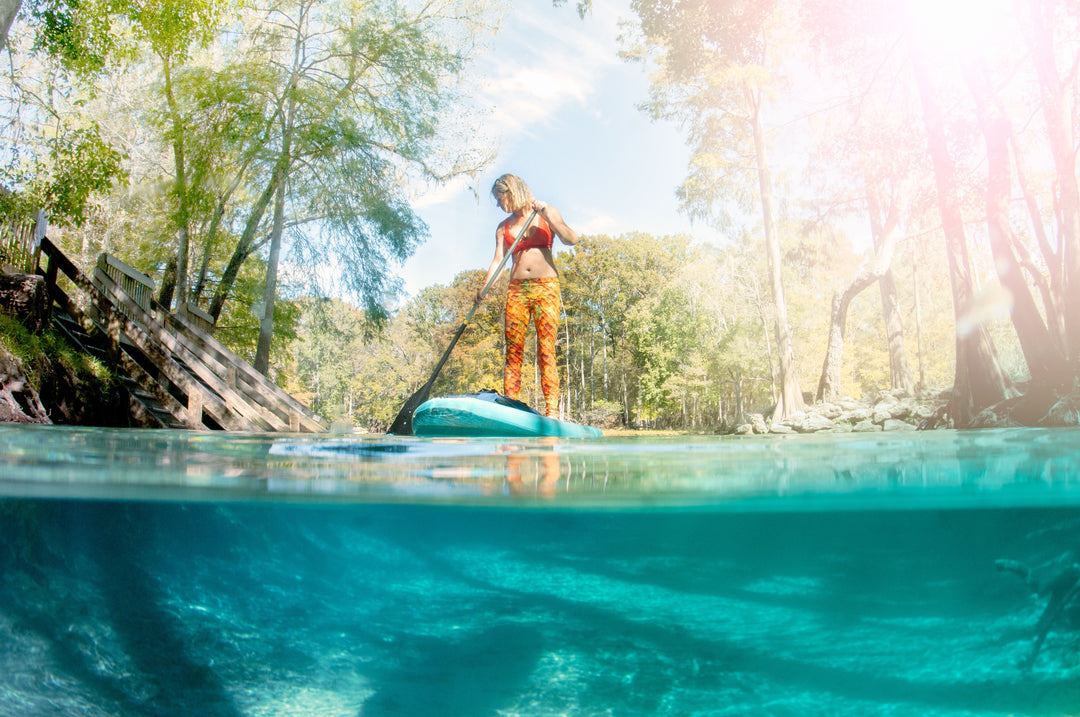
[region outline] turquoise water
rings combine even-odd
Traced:
[[[280,437],[0,425],[0,715],[1078,715],[1080,702],[1080,430],[1034,430],[751,438],[462,441],[356,436]]]

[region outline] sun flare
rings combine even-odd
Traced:
[[[1011,16],[1008,0],[905,0],[914,30],[922,35],[927,44],[944,52],[966,54],[980,52],[998,42],[1000,36],[1010,26],[1006,19]]]

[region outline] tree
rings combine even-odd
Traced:
[[[888,347],[890,387],[911,393],[916,385],[908,362],[901,307],[893,261],[897,242],[916,233],[924,226],[937,226],[938,218],[926,219],[924,195],[932,191],[932,177],[927,160],[924,131],[920,131],[917,99],[909,67],[897,51],[896,24],[888,13],[872,3],[807,0],[803,5],[803,24],[820,71],[817,79],[839,99],[817,119],[816,143],[822,156],[808,179],[821,187],[816,195],[830,218],[864,217],[872,249],[857,272],[834,296],[828,348],[818,387],[817,400],[833,400],[839,393],[848,305],[863,291],[876,284],[880,297],[884,335]]]
[[[88,220],[92,198],[127,180],[123,154],[109,141],[96,118],[85,107],[93,95],[70,78],[99,70],[113,44],[95,40],[99,35],[87,31],[109,17],[102,8],[90,4],[79,14],[68,3],[40,1],[23,8],[30,17],[30,31],[10,38],[5,34],[0,44],[9,50],[10,62],[3,100],[9,120],[2,132],[10,150],[0,178],[7,191],[0,201],[6,214],[25,215],[44,209],[53,225],[80,227]],[[3,12],[0,8],[0,27],[5,29]],[[7,10],[18,11],[17,2]]]
[[[410,12],[387,4],[358,6],[347,2],[317,3],[302,0],[264,7],[253,31],[244,66],[259,72],[269,66],[272,75],[260,82],[272,131],[262,136],[261,157],[250,179],[263,182],[209,307],[216,316],[227,297],[238,268],[253,253],[268,243],[272,257],[282,252],[285,228],[292,227],[291,259],[303,266],[340,265],[345,292],[362,300],[368,320],[379,321],[386,317],[385,301],[395,288],[387,272],[388,261],[405,260],[427,229],[411,210],[397,177],[404,171],[437,182],[477,169],[487,159],[470,144],[448,153],[436,132],[454,100],[448,83],[463,68],[478,21],[475,7],[455,12],[438,2]],[[266,368],[277,262],[268,264],[263,335],[257,368]],[[262,219],[273,198],[275,219],[268,234],[261,234]],[[310,231],[320,234],[313,242]]]
[[[280,264],[306,271],[311,282],[362,301],[367,321],[382,322],[397,286],[390,267],[409,256],[427,229],[410,207],[407,187],[418,182],[443,182],[463,173],[475,173],[490,157],[467,130],[455,81],[469,59],[487,7],[482,3],[445,0],[410,6],[387,1],[371,3],[291,1],[241,5],[225,19],[222,15],[225,0],[169,0],[149,4],[109,0],[34,0],[39,46],[89,79],[103,72],[132,71],[131,85],[153,85],[161,101],[144,101],[145,113],[133,118],[140,130],[152,119],[156,145],[168,150],[170,169],[165,179],[173,205],[169,213],[176,249],[170,261],[153,260],[162,270],[160,302],[185,308],[190,295],[195,302],[212,293],[208,310],[217,321],[246,261],[260,251],[266,262],[263,330],[255,360],[263,370],[267,366]],[[152,193],[164,177],[145,173],[134,180]],[[138,48],[158,61],[155,66],[129,64]],[[322,267],[333,265],[335,286],[328,286]],[[200,52],[213,39],[221,40],[212,51]],[[133,142],[141,151],[149,142]]]
[[[126,30],[158,60],[161,77],[160,91],[164,102],[163,123],[164,137],[171,150],[174,171],[172,192],[174,203],[170,217],[175,231],[179,303],[183,306],[187,301],[187,269],[189,236],[193,209],[189,178],[190,170],[187,155],[189,128],[184,120],[174,86],[175,76],[191,58],[194,50],[207,47],[214,38],[228,0],[163,0],[147,3],[130,0],[119,0],[78,2],[74,0],[40,0],[30,9],[38,28],[37,45],[67,68],[87,78],[103,71],[110,60],[121,59],[130,60],[136,50],[124,40]],[[170,295],[164,304],[170,306]]]
[[[127,14],[136,29],[136,36],[148,44],[152,52],[160,62],[162,86],[166,110],[166,136],[171,146],[174,167],[173,188],[175,203],[173,218],[176,235],[176,262],[177,306],[186,307],[188,299],[188,268],[192,213],[192,191],[198,188],[190,188],[189,175],[190,170],[186,156],[189,130],[181,113],[174,85],[175,73],[188,61],[195,46],[206,48],[215,36],[220,19],[225,9],[225,0],[164,0],[152,3],[133,2],[127,9]],[[164,306],[169,307],[171,302],[165,301]]]
[[[1068,382],[1069,375],[1066,357],[1061,350],[1062,343],[1054,341],[1027,282],[1016,249],[1018,242],[1012,230],[1009,205],[1012,182],[1008,144],[1012,131],[999,103],[992,96],[990,85],[983,68],[969,66],[965,75],[976,101],[978,122],[986,145],[987,169],[986,211],[989,239],[998,275],[1003,287],[1009,292],[1013,306],[1011,316],[1031,377],[1042,386],[1062,386]]]
[[[654,59],[660,67],[651,87],[650,110],[654,117],[675,119],[688,126],[692,148],[691,173],[680,190],[687,212],[721,226],[727,222],[729,209],[721,201],[735,198],[745,206],[755,193],[731,189],[747,179],[747,172],[755,174],[765,243],[778,358],[777,404],[774,414],[776,420],[803,410],[803,400],[797,377],[786,304],[765,115],[777,63],[770,54],[776,25],[783,20],[777,2],[710,2],[706,0],[637,0],[631,5],[638,15],[646,47],[639,55],[642,59]],[[752,167],[743,162],[746,156],[754,158]]]
[[[6,45],[8,33],[21,5],[21,0],[3,0],[0,3],[0,50]]]
[[[890,265],[897,238],[895,221],[890,221],[891,227],[875,227],[875,237],[879,232],[884,235],[871,259],[864,263],[849,284],[841,291],[834,292],[830,314],[830,328],[826,355],[816,394],[816,401],[835,401],[840,395],[840,384],[841,362],[846,331],[848,309],[853,299],[865,289],[884,278]]]
[[[1058,67],[1059,31],[1069,45],[1076,43],[1080,15],[1074,3],[1051,0],[1028,0],[1022,5],[1029,13],[1019,24],[1030,51],[1038,82],[1040,102],[1049,140],[1050,152],[1054,163],[1056,188],[1054,202],[1058,212],[1061,237],[1061,249],[1051,273],[1059,273],[1067,352],[1075,374],[1080,374],[1080,185],[1077,178],[1075,115],[1077,104],[1075,80],[1077,66],[1075,52],[1064,55],[1067,82]]]
[[[577,351],[567,346],[567,363],[577,363],[577,372],[568,372],[567,393],[576,389],[579,397],[579,411],[583,414],[592,407],[596,397],[604,401],[617,401],[622,405],[624,422],[631,422],[632,390],[641,387],[640,361],[633,365],[633,333],[635,321],[645,316],[635,308],[644,303],[654,302],[659,292],[664,291],[682,266],[692,261],[688,237],[680,236],[657,238],[638,232],[612,238],[605,236],[583,237],[571,254],[558,256],[567,323],[564,333],[576,343]],[[596,353],[600,354],[599,381],[596,377]],[[614,396],[613,382],[619,395]]]
[[[892,107],[912,106],[921,109],[922,142],[932,167],[933,193],[950,272],[957,336],[952,417],[961,427],[980,409],[1009,396],[1013,390],[1003,370],[988,328],[992,296],[1008,297],[996,303],[1007,307],[1031,377],[1040,383],[1060,386],[1070,382],[1064,359],[1066,341],[1064,299],[1067,252],[1053,250],[1037,204],[1044,199],[1032,185],[1024,156],[1043,149],[1030,129],[1031,86],[1038,86],[1035,75],[1051,78],[1052,93],[1042,92],[1044,114],[1056,117],[1069,101],[1057,74],[1058,57],[1053,50],[1055,37],[1075,37],[1076,14],[1059,6],[1052,11],[1063,34],[1047,37],[1041,22],[1049,16],[1049,5],[1040,1],[990,4],[978,17],[957,17],[915,3],[900,7],[886,3],[835,3],[810,1],[810,17],[836,68],[854,78],[860,118],[873,112],[874,88],[915,87],[915,101],[893,100]],[[983,221],[1001,289],[978,290],[968,238],[979,234],[978,222]],[[1014,228],[1021,224],[1012,203],[1013,165],[1032,223],[1041,257],[1033,257]],[[1069,200],[1054,189],[1061,222],[1070,222]],[[1039,48],[1022,46],[1017,37],[1041,37]],[[1069,130],[1057,125],[1058,140],[1070,144]],[[1075,176],[1057,183],[1067,194],[1075,184]],[[1054,167],[1071,172],[1069,158],[1055,160]],[[890,140],[886,156],[909,143]],[[1064,248],[1069,231],[1064,225],[1059,232]],[[921,218],[920,224],[936,231],[934,223]],[[981,134],[983,152],[971,141]],[[1049,270],[1047,277],[1039,266],[1039,258]],[[1041,307],[1031,288],[1038,287]],[[919,214],[910,212],[907,220],[919,219]],[[1042,70],[1027,67],[1033,60]],[[1025,138],[1015,129],[1024,125]]]
[[[956,368],[950,412],[957,426],[965,428],[977,412],[1012,395],[1011,383],[1001,370],[994,345],[984,324],[964,324],[964,317],[973,305],[974,295],[968,246],[959,199],[955,164],[949,149],[943,118],[922,38],[912,29],[910,18],[904,17],[909,53],[920,98],[937,188],[937,196],[947,248],[955,316],[957,320],[956,345]]]

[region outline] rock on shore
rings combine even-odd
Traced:
[[[38,393],[28,380],[24,369],[20,360],[0,345],[0,422],[15,423],[46,424],[52,423]]]
[[[952,424],[945,415],[952,389],[911,395],[901,391],[883,391],[871,400],[842,399],[837,402],[808,405],[805,412],[771,423],[763,413],[748,414],[745,422],[735,428],[734,433],[741,435],[894,431],[910,431],[928,428],[952,428]],[[967,428],[1041,427],[1080,427],[1080,389],[1061,395],[1049,390],[1030,389],[1022,395],[982,410]]]
[[[780,421],[769,422],[764,414],[759,413],[747,415],[747,422],[735,428],[734,433],[743,435],[760,434],[831,433],[917,430],[946,407],[951,392],[947,391],[927,392],[914,396],[901,391],[882,391],[871,401],[843,398],[837,401],[808,405],[805,411]]]

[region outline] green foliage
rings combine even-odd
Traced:
[[[127,177],[123,155],[104,138],[99,127],[94,122],[78,125],[80,117],[71,117],[75,126],[56,119],[56,124],[36,128],[33,144],[14,155],[13,160],[0,169],[0,182],[15,191],[0,196],[0,212],[13,216],[32,216],[40,209],[44,209],[52,225],[82,227],[88,219],[94,197],[126,183]]]
[[[84,77],[89,77],[106,69],[111,61],[130,61],[137,53],[136,41],[146,42],[155,54],[175,62],[184,62],[193,44],[205,48],[215,37],[225,4],[220,0],[32,0],[26,6],[36,33],[34,47],[55,60],[64,68]]]
[[[621,405],[612,401],[603,400],[601,399],[594,402],[591,409],[584,414],[583,419],[586,424],[606,429],[611,429],[621,427],[623,419],[623,409]]]
[[[78,74],[86,76],[103,71],[110,59],[125,49],[124,39],[113,30],[114,13],[118,6],[117,0],[33,0],[24,4],[36,29],[35,48],[55,59],[64,67]]]
[[[73,97],[67,105],[38,105],[37,113],[55,124],[32,149],[20,128],[13,130],[16,161],[10,162],[4,183],[14,191],[7,212],[30,213],[45,205],[52,223],[80,228],[60,240],[87,264],[103,249],[146,271],[163,287],[171,286],[176,268],[190,267],[180,286],[195,286],[194,300],[221,317],[224,336],[244,352],[250,340],[248,265],[265,267],[270,238],[270,200],[280,182],[287,182],[283,263],[292,273],[280,283],[284,294],[299,280],[310,293],[344,295],[363,306],[366,326],[384,323],[401,286],[391,268],[411,255],[428,230],[410,205],[409,181],[442,182],[480,168],[489,156],[455,116],[460,97],[454,85],[486,20],[485,4],[444,0],[412,6],[392,2],[232,3],[227,0],[39,0],[31,7],[38,52],[61,68],[43,89],[20,87],[23,99]],[[112,147],[134,147],[134,156],[121,156]],[[236,313],[224,308],[230,300],[241,304]],[[75,124],[72,108],[86,113]],[[55,123],[58,117],[71,118],[70,126]],[[131,190],[120,190],[130,174]]]
[[[302,309],[297,328],[297,340],[293,345],[291,362],[295,365],[291,382],[285,386],[297,397],[308,402],[315,410],[337,422],[344,422],[383,432],[389,425],[405,400],[403,394],[417,380],[418,372],[411,371],[411,348],[401,337],[402,325],[392,326],[382,333],[373,333],[369,330],[372,325],[365,313],[339,300],[324,300],[305,298],[297,303]],[[415,358],[426,359],[426,352]]]
[[[160,279],[176,260],[178,226],[187,225],[197,297],[222,296],[218,333],[244,356],[253,355],[259,326],[248,307],[263,298],[271,205],[278,181],[286,180],[283,296],[335,295],[357,304],[304,298],[275,304],[274,377],[330,415],[374,428],[386,425],[403,402],[427,377],[472,303],[481,272],[466,272],[447,286],[430,287],[395,313],[394,264],[409,256],[428,231],[410,205],[408,187],[417,180],[442,181],[482,165],[485,153],[446,128],[458,106],[451,82],[464,65],[483,9],[436,2],[411,8],[391,2],[224,3],[217,0],[41,0],[29,6],[39,50],[56,60],[65,72],[12,72],[24,93],[6,97],[18,118],[5,135],[13,149],[2,180],[16,192],[3,199],[12,213],[49,206],[51,222],[80,227],[61,240],[87,264],[104,248]],[[626,53],[657,62],[647,110],[682,125],[693,157],[680,193],[685,213],[731,231],[724,247],[698,247],[685,237],[585,237],[573,252],[558,257],[566,313],[558,344],[565,407],[572,418],[619,410],[633,424],[707,427],[772,403],[776,354],[773,310],[755,207],[759,185],[750,129],[763,105],[785,113],[764,129],[768,146],[787,149],[772,156],[785,289],[800,385],[814,385],[824,357],[830,294],[847,283],[869,249],[870,224],[892,218],[901,235],[920,236],[918,257],[902,244],[893,260],[909,355],[929,387],[952,383],[954,342],[951,297],[923,131],[905,51],[898,53],[891,5],[876,3],[634,0],[640,46],[627,45]],[[1015,153],[1034,158],[1032,214],[1051,224],[1059,211],[1042,124],[1028,117],[1037,100],[1025,48],[1003,45],[1009,65],[997,97],[1013,121]],[[480,309],[439,379],[437,393],[502,385],[501,291],[499,286]],[[871,288],[850,306],[842,391],[872,394],[889,382],[879,298]],[[970,228],[983,223],[984,159],[965,86],[945,64],[940,79],[952,91],[947,120],[963,180],[959,189]],[[1023,376],[1022,356],[1007,325],[991,327],[1009,372]],[[809,106],[789,77],[836,92],[836,107]],[[971,231],[977,283],[994,281],[981,232]],[[1064,22],[1057,51],[1063,67],[1075,67],[1075,30]],[[1053,262],[1028,248],[1032,273]],[[1033,232],[1018,228],[1017,247],[1036,244]],[[1028,222],[1015,202],[1014,227]],[[525,371],[525,394],[536,389]]]
[[[295,235],[290,260],[307,267],[340,266],[334,291],[360,303],[370,321],[379,322],[388,317],[386,302],[400,290],[388,267],[409,257],[428,230],[410,206],[405,186],[400,181],[403,172],[423,180],[442,181],[457,174],[473,171],[480,160],[473,142],[460,141],[450,146],[440,132],[445,117],[456,105],[449,81],[462,69],[469,46],[460,36],[475,10],[465,9],[457,22],[449,22],[436,4],[414,13],[389,2],[361,6],[335,2],[306,25],[298,21],[296,36],[279,37],[271,26],[265,29],[270,47],[278,47],[279,63],[286,67],[296,42],[319,47],[328,43],[332,51],[314,65],[293,67],[293,75],[279,78],[276,94],[289,102],[288,147],[276,156],[289,166],[290,199],[296,221],[313,224],[312,231]]]
[[[31,333],[18,319],[8,315],[0,314],[0,344],[21,361],[29,381],[36,387],[41,385],[40,358],[44,357],[50,361],[68,367],[78,375],[92,376],[96,381],[97,390],[111,391],[116,379],[115,374],[98,360],[72,348],[60,335],[51,330],[46,330],[40,333]]]
[[[86,209],[92,194],[106,191],[116,182],[124,182],[128,176],[122,165],[123,156],[102,138],[97,127],[76,129],[57,138],[52,147],[51,173],[42,172],[43,177],[34,180],[30,194],[42,197],[41,203],[55,223],[69,223],[77,228],[86,220]]]
[[[149,44],[155,54],[164,61],[178,64],[186,61],[194,47],[206,48],[219,31],[228,0],[114,0],[116,10],[124,15],[132,24],[137,38]]]
[[[709,431],[732,424],[746,412],[763,410],[773,404],[768,302],[762,298],[760,256],[738,241],[725,248],[692,245],[686,238],[634,234],[618,237],[584,236],[575,251],[558,256],[565,315],[559,335],[558,351],[564,408],[570,418],[600,424],[644,427]],[[381,329],[363,310],[338,300],[298,299],[297,339],[274,364],[286,389],[336,421],[384,432],[408,397],[425,382],[473,303],[484,272],[467,270],[449,285],[428,287],[401,307]],[[505,284],[497,284],[480,307],[439,376],[433,394],[440,395],[501,387],[503,363],[502,324]],[[832,248],[815,250],[807,237],[792,233],[789,243],[794,269],[790,292],[796,318],[796,349],[820,362],[828,294],[820,277],[840,274],[851,256],[838,236]],[[948,278],[937,255],[929,262],[924,256],[920,273],[923,315],[918,325],[929,349],[919,356],[913,337],[909,339],[912,362],[923,367],[928,387],[949,386],[952,366]],[[850,396],[874,395],[888,386],[888,359],[877,292],[869,292],[852,306],[845,388]],[[901,252],[898,263],[898,286],[907,326],[914,327],[910,252]],[[522,398],[538,406],[542,400],[534,383],[535,346],[527,344]],[[820,367],[806,363],[799,368],[813,379]]]

